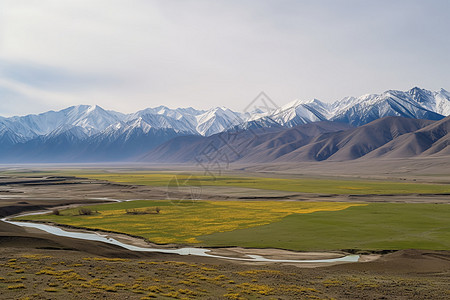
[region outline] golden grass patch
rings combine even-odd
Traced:
[[[150,201],[133,201],[95,206],[99,213],[92,216],[78,216],[71,210],[61,211],[61,215],[29,216],[30,219],[41,219],[74,226],[124,233],[146,238],[153,242],[163,244],[172,243],[195,244],[202,241],[198,237],[220,232],[226,232],[265,225],[280,221],[285,217],[292,214],[307,214],[322,211],[336,211],[343,210],[349,207],[365,205],[363,204],[336,202],[311,202],[289,201],[198,201],[193,203],[180,205],[172,205],[170,201],[164,200],[152,200]],[[159,214],[134,215],[126,213],[128,208],[139,209],[158,206],[162,208]]]

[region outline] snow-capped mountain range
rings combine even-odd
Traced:
[[[370,94],[357,97],[347,97],[339,101],[332,103],[325,103],[315,99],[308,101],[296,100],[285,105],[268,114],[247,121],[247,126],[257,126],[268,127],[278,125],[284,127],[288,127],[320,121],[337,121],[347,123],[356,126],[363,125],[380,118],[388,116],[400,116],[409,118],[439,120],[446,116],[450,115],[450,93],[443,89],[434,92],[416,87],[408,91],[400,91],[390,90],[380,94]]]
[[[223,107],[219,107],[206,111],[187,108],[170,109],[164,106],[150,108],[131,114],[123,114],[118,112],[105,110],[99,106],[77,105],[57,112],[51,111],[36,115],[30,115],[18,117],[4,118],[0,119],[0,129],[3,134],[9,133],[16,141],[26,141],[40,136],[53,135],[70,130],[80,138],[89,137],[101,133],[110,134],[116,131],[122,132],[140,128],[146,133],[151,129],[173,129],[176,133],[202,135],[211,135],[225,130],[232,126],[236,125],[243,119],[243,115]],[[76,132],[73,128],[77,128]]]
[[[80,158],[87,153],[97,153],[96,157],[102,153],[106,155],[113,152],[117,154],[114,159],[118,159],[139,153],[177,136],[187,135],[208,136],[233,128],[244,129],[255,127],[290,127],[324,120],[343,122],[355,126],[363,125],[380,118],[388,116],[399,116],[417,119],[439,120],[450,114],[450,93],[443,89],[434,92],[416,87],[407,91],[390,90],[380,94],[365,95],[358,97],[348,97],[333,103],[325,103],[315,99],[308,101],[296,100],[274,110],[266,112],[258,111],[242,113],[233,111],[224,107],[217,107],[206,111],[192,108],[183,108],[171,109],[164,106],[149,108],[130,114],[106,110],[98,106],[80,105],[67,108],[60,111],[51,111],[36,115],[19,116],[7,118],[0,117],[0,153],[4,162],[16,156],[29,157],[31,151],[35,157],[39,148],[46,157],[44,152],[61,146],[68,147],[73,151],[77,150]]]

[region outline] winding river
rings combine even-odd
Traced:
[[[338,258],[326,259],[304,260],[274,259],[266,258],[262,256],[246,254],[247,258],[232,257],[216,255],[209,253],[212,250],[203,248],[190,248],[192,247],[174,249],[170,249],[143,247],[136,246],[124,243],[100,233],[96,232],[89,233],[85,232],[68,231],[56,226],[44,224],[28,222],[21,222],[11,221],[5,218],[0,221],[22,227],[38,229],[57,236],[73,238],[85,240],[96,241],[102,242],[114,245],[133,251],[162,253],[184,255],[190,255],[223,259],[253,262],[293,263],[323,263],[346,262],[357,262],[361,256],[357,255],[349,255]],[[37,213],[29,213],[25,215],[48,213],[46,212],[39,212]]]

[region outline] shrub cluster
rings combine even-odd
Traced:
[[[136,215],[151,214],[159,214],[161,210],[159,207],[153,207],[155,208],[137,209],[127,209],[126,212],[128,214]]]
[[[93,215],[94,213],[98,213],[98,211],[94,211],[88,208],[80,208],[78,211],[79,215]]]

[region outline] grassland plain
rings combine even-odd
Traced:
[[[86,207],[93,211],[98,211],[98,214],[90,215],[79,215],[80,208],[69,209],[61,211],[59,215],[50,214],[46,215],[32,215],[19,218],[23,220],[33,220],[46,221],[73,226],[119,232],[143,237],[155,243],[199,243],[198,237],[218,232],[224,232],[264,225],[279,221],[291,214],[305,214],[320,211],[333,211],[342,210],[352,206],[366,205],[362,204],[335,202],[304,202],[282,201],[201,201],[172,204],[172,202],[167,200],[156,201],[144,200],[106,204]],[[160,207],[160,214],[129,215],[126,211],[132,209],[144,209],[154,207]]]
[[[307,193],[338,194],[355,194],[359,195],[372,194],[435,194],[450,193],[450,185],[445,184],[414,183],[368,180],[338,180],[306,178],[300,179],[254,177],[222,176],[216,176],[194,175],[187,174],[185,175],[177,175],[178,180],[189,179],[190,183],[198,182],[199,185],[206,186],[223,186],[286,191],[292,192]],[[166,173],[156,173],[152,174],[146,173],[77,173],[75,175],[81,177],[99,180],[103,180],[120,183],[156,186],[167,186],[173,183],[174,174]]]
[[[185,205],[172,205],[170,201],[132,201],[119,203],[91,206],[92,210],[98,210],[99,214],[91,216],[79,216],[76,209],[63,210],[60,216],[50,215],[40,215],[28,216],[20,219],[46,221],[75,226],[120,232],[144,237],[155,243],[169,243],[198,244],[204,246],[236,246],[262,248],[280,248],[294,250],[328,250],[351,249],[371,250],[400,249],[423,249],[446,250],[450,249],[450,223],[448,219],[450,208],[449,204],[408,204],[384,203],[356,204],[337,202],[256,201],[199,201]],[[162,209],[160,214],[142,215],[127,215],[125,209],[151,207],[158,206]]]
[[[374,203],[363,206],[350,207],[344,210],[331,212],[322,211],[309,214],[292,214],[277,222],[257,227],[203,236],[198,239],[211,246],[236,245],[246,247],[276,247],[295,250],[324,250],[347,249],[378,250],[419,249],[450,250],[450,204],[418,204]]]

